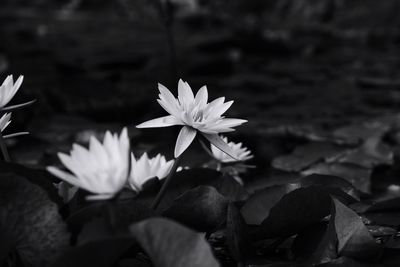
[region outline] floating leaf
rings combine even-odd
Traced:
[[[299,188],[303,188],[311,186],[318,186],[330,189],[332,190],[339,189],[350,196],[352,196],[355,200],[360,199],[354,187],[350,183],[345,180],[335,176],[315,174],[298,179],[296,183],[291,183],[273,186],[257,191],[249,197],[241,209],[241,211],[245,219],[248,224],[260,224],[264,219],[268,217],[270,211],[278,202],[283,196]]]
[[[391,149],[380,140],[380,138],[369,138],[358,148],[352,150],[347,153],[339,159],[338,158],[338,162],[343,162],[356,164],[366,168],[372,168],[378,165],[383,164],[389,165],[393,163],[393,153]]]
[[[300,232],[308,226],[319,222],[328,215],[330,214],[331,206],[330,196],[334,195],[346,202],[352,202],[355,200],[339,189],[335,188],[327,188],[319,186],[311,186],[306,188],[300,188],[291,192],[286,195],[271,209],[268,217],[264,220],[260,226],[260,229],[256,237],[261,238],[270,238],[282,236],[288,236]]]
[[[221,194],[231,201],[242,201],[248,198],[249,194],[244,187],[237,182],[233,177],[224,175],[224,176],[219,179],[215,180],[211,185],[215,187],[218,191]]]
[[[67,251],[57,259],[57,261],[51,266],[54,267],[86,267],[88,266],[105,267],[113,266],[127,250],[131,248],[136,242],[131,236],[127,236],[123,237],[116,237],[99,240],[92,242],[86,243],[82,245],[74,247]]]
[[[372,170],[360,166],[355,164],[345,163],[319,163],[302,172],[303,175],[320,174],[337,176],[342,178],[348,181],[356,188],[364,192],[369,192],[370,188],[370,178]]]
[[[337,257],[337,240],[332,221],[332,219],[328,222],[322,222],[315,224],[309,226],[299,233],[294,240],[292,247],[292,251],[293,251],[297,259],[310,264],[317,264],[329,261]]]
[[[335,198],[333,199],[334,207],[334,212],[332,215],[335,219],[335,230],[337,234],[338,242],[338,252],[340,255],[349,257],[360,260],[375,260],[381,256],[382,248],[371,235],[359,216],[353,211],[347,207],[341,202]]]
[[[318,267],[334,267],[338,266],[357,267],[382,267],[385,266],[377,263],[372,263],[360,262],[350,258],[346,257],[341,257],[328,262],[323,264],[315,265]]]
[[[297,172],[302,170],[321,160],[331,160],[338,157],[346,152],[345,148],[329,143],[322,143],[314,142],[298,147],[289,155],[278,157],[273,160],[272,165],[275,168],[287,171],[293,171]]]
[[[130,231],[135,238],[140,244],[150,257],[155,267],[185,267],[189,266],[194,267],[217,267],[219,264],[214,257],[210,247],[204,238],[204,235],[195,232],[183,226],[166,219],[158,218],[154,218],[135,224],[130,227]]]
[[[257,191],[253,194],[250,197],[241,208],[241,212],[247,224],[260,224],[264,219],[268,217],[271,209],[280,201],[283,196],[296,189],[300,187],[298,184],[285,184],[283,185],[279,185],[268,187],[264,189]]]
[[[40,187],[28,181],[24,178],[13,174],[3,174],[0,178],[0,235],[4,238],[1,242],[10,245],[0,252],[0,263],[7,254],[16,250],[23,263],[28,266],[45,266],[54,261],[58,255],[68,248],[69,244],[69,236],[66,225],[58,212],[58,206],[50,200],[47,193]]]
[[[228,203],[228,200],[218,192],[215,188],[208,186],[200,186],[191,190],[190,190],[183,194],[174,201],[170,207],[163,212],[164,216],[174,219],[197,230],[206,232],[212,230],[220,224],[226,219],[226,215]]]

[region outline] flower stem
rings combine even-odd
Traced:
[[[4,161],[6,162],[10,162],[11,160],[10,156],[7,149],[4,138],[2,133],[0,131],[0,148],[3,155]]]
[[[172,180],[173,175],[175,174],[180,162],[181,156],[180,156],[176,158],[172,167],[162,186],[155,199],[152,205],[152,209],[155,210],[158,206],[166,192],[168,186]]]

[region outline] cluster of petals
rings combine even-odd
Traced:
[[[8,75],[0,87],[0,109],[4,108],[11,100],[17,92],[19,89],[23,81],[24,76],[19,76],[15,83],[14,82],[13,75]]]
[[[129,178],[128,182],[130,187],[135,191],[138,192],[142,190],[142,186],[149,180],[155,177],[162,179],[166,177],[169,173],[174,163],[174,160],[167,161],[165,157],[160,154],[152,158],[147,157],[149,156],[145,153],[137,160],[132,153],[131,158],[131,169]]]
[[[107,131],[102,144],[94,137],[90,138],[89,149],[74,143],[70,154],[59,153],[58,157],[67,170],[65,171],[50,165],[47,170],[64,181],[72,185],[93,193],[87,198],[92,199],[108,199],[114,197],[126,186],[137,192],[141,191],[145,183],[155,177],[162,179],[168,175],[174,164],[174,160],[167,161],[164,156],[159,154],[151,159],[145,152],[138,160],[131,154],[128,134],[125,127],[119,136]],[[244,161],[252,158],[251,152],[241,144],[229,143],[226,138],[222,138],[219,134],[234,131],[234,127],[238,126],[246,122],[246,120],[231,118],[226,118],[222,115],[229,109],[233,101],[226,102],[223,96],[208,103],[208,91],[204,85],[195,95],[187,82],[180,80],[178,84],[178,97],[176,98],[167,88],[160,84],[158,88],[160,92],[158,102],[170,115],[144,122],[136,127],[141,128],[165,127],[177,125],[182,126],[176,142],[174,154],[177,159],[192,143],[198,132],[204,136],[212,144],[211,149],[214,157],[222,162]],[[21,76],[14,85],[11,76],[3,84],[4,88],[12,88],[16,93],[22,81]],[[8,125],[9,114],[0,119],[0,129],[4,129]],[[7,104],[9,100],[0,103]]]
[[[90,199],[106,199],[111,198],[117,194],[126,184],[129,170],[129,140],[126,128],[124,128],[119,136],[116,134],[112,134],[107,130],[102,144],[95,137],[91,137],[88,149],[77,144],[73,144],[73,148],[69,155],[62,153],[58,154],[59,159],[70,172],[67,172],[55,167],[51,166],[47,168],[49,172],[70,184],[86,190],[94,194],[88,197]]]
[[[181,80],[178,81],[178,98],[176,98],[164,85],[158,84],[159,94],[158,102],[170,115],[150,120],[136,126],[139,128],[145,128],[166,127],[178,125],[182,127],[177,139],[175,147],[174,156],[178,157],[191,145],[198,131],[208,140],[217,147],[232,157],[236,157],[229,147],[218,134],[234,131],[234,127],[238,126],[248,121],[245,120],[232,118],[226,118],[222,116],[232,105],[233,101],[226,102],[224,97],[218,98],[208,103],[208,92],[206,86],[201,87],[195,96],[192,90],[188,83]]]
[[[142,190],[142,186],[150,179],[156,177],[161,179],[167,176],[174,162],[173,160],[168,161],[160,154],[153,158],[149,158],[145,152],[137,161],[132,153],[129,159],[130,149],[129,138],[125,127],[119,136],[111,133],[107,130],[102,144],[96,138],[91,136],[88,149],[75,143],[69,155],[60,152],[58,156],[61,162],[66,168],[68,172],[53,166],[50,166],[46,169],[51,173],[67,183],[76,187],[81,188],[93,194],[88,197],[88,199],[97,200],[108,199],[113,197],[127,185],[134,191],[139,192]],[[130,170],[129,167],[129,161],[130,159]]]
[[[225,141],[235,154],[236,155],[235,159],[231,157],[213,145],[211,143],[211,151],[214,158],[223,163],[243,162],[253,158],[253,156],[250,151],[247,147],[243,147],[241,143],[228,142],[228,140],[226,137],[222,137],[224,141]]]

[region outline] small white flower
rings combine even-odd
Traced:
[[[174,160],[166,161],[165,157],[159,154],[155,157],[151,158],[148,157],[147,153],[144,153],[137,161],[132,153],[131,158],[131,169],[128,183],[133,190],[137,192],[141,191],[142,187],[146,182],[152,178],[157,177],[158,179],[162,179],[166,177],[169,173],[173,165]]]
[[[116,134],[112,135],[108,130],[106,133],[102,144],[94,137],[90,137],[89,150],[75,143],[72,150],[69,155],[60,152],[58,155],[63,164],[72,174],[61,170],[55,167],[48,167],[47,170],[54,175],[67,182],[72,185],[82,188],[94,194],[87,198],[94,200],[111,198],[121,190],[126,184],[128,176],[129,162],[129,140],[126,127],[124,128],[119,136]]]
[[[167,127],[177,125],[183,126],[177,138],[174,154],[175,158],[179,156],[187,149],[194,139],[198,131],[208,140],[217,147],[232,157],[235,157],[230,148],[218,135],[220,133],[235,131],[233,128],[247,122],[246,120],[229,118],[222,116],[230,107],[234,101],[225,102],[225,97],[220,97],[207,104],[208,98],[208,92],[206,86],[203,86],[197,93],[195,97],[188,83],[179,79],[178,88],[178,99],[164,86],[160,84],[157,86],[160,92],[158,102],[170,115],[154,119],[143,123],[137,126],[139,128],[146,128]]]
[[[24,77],[22,75],[18,77],[17,81],[14,84],[13,75],[8,75],[0,87],[0,109],[5,107],[7,105],[17,92],[21,85]]]
[[[214,158],[223,163],[241,162],[246,161],[254,157],[252,156],[250,149],[249,151],[247,147],[242,147],[242,143],[227,142],[229,141],[226,137],[222,137],[225,142],[228,143],[228,146],[231,147],[232,151],[235,153],[237,160],[227,155],[220,150],[218,148],[211,144],[211,151]]]
[[[0,119],[0,130],[2,133],[5,129],[11,122],[10,117],[11,119],[11,113],[5,113]]]

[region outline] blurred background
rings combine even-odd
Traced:
[[[13,103],[17,103],[35,98],[39,101],[33,106],[14,112],[12,127],[7,131],[29,130],[32,135],[10,141],[11,153],[16,161],[41,166],[55,162],[55,152],[69,150],[72,142],[86,143],[91,134],[102,135],[106,129],[118,130],[125,125],[129,127],[135,151],[153,150],[172,154],[177,129],[135,130],[134,125],[165,113],[156,102],[158,81],[175,93],[178,77],[188,81],[195,90],[207,84],[211,98],[222,96],[235,101],[227,116],[246,119],[250,122],[236,130],[232,139],[242,140],[263,158],[271,148],[263,148],[258,145],[269,128],[285,125],[314,125],[327,129],[366,118],[397,112],[400,108],[400,16],[400,2],[396,0],[377,1],[371,0],[229,0],[95,0],[2,0],[0,11],[0,80],[4,79],[8,74],[25,75],[25,80]],[[265,158],[258,163],[265,165]]]

